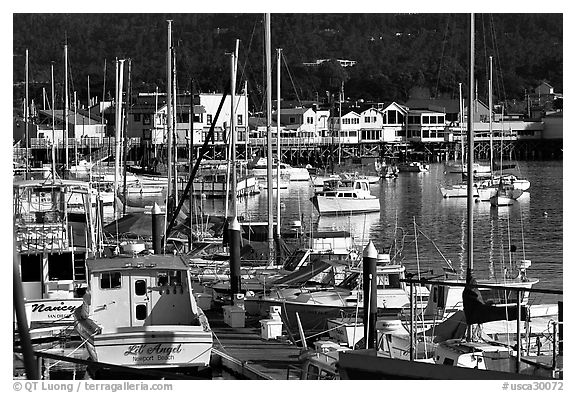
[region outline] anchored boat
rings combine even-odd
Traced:
[[[375,212],[380,212],[380,203],[379,198],[370,193],[369,181],[366,179],[333,179],[324,181],[324,188],[320,191],[316,191],[312,201],[320,214],[362,213]]]

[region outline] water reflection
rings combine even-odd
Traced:
[[[369,242],[371,233],[380,220],[380,212],[372,212],[374,213],[344,215],[340,216],[319,216],[316,227],[318,231],[346,231],[350,232],[356,245],[364,246]]]

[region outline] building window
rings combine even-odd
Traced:
[[[296,122],[296,118],[294,117],[289,117],[289,123],[291,124],[295,124]]]
[[[181,116],[182,121],[180,122],[185,123],[189,123],[189,120],[190,118],[188,113],[183,113]]]
[[[424,116],[422,119],[422,124],[429,124],[430,118],[428,116]]]
[[[206,117],[206,121],[207,125],[212,125],[212,116],[211,114],[207,114]]]
[[[367,116],[365,116],[364,121],[366,123],[370,123],[371,121],[371,117]]]
[[[141,120],[141,114],[137,113],[136,112],[133,116],[134,118],[134,122],[140,122]]]
[[[243,125],[243,116],[244,115],[241,114],[237,115],[237,125]]]
[[[201,113],[199,114],[194,114],[194,120],[192,120],[196,123],[202,123],[203,119],[203,117]]]
[[[121,286],[121,273],[119,272],[105,272],[101,274],[100,281],[100,288],[103,289],[113,289],[120,288]]]
[[[146,125],[150,125],[151,123],[151,115],[149,114],[143,114],[143,124]]]

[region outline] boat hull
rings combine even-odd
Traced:
[[[444,187],[440,187],[441,194],[445,198],[463,198],[468,196],[468,189],[467,185],[454,185],[452,186]],[[479,197],[479,192],[475,187],[474,189],[473,197],[475,198]]]
[[[315,206],[320,214],[328,215],[332,214],[333,215],[345,213],[359,213],[380,212],[380,202],[378,198],[353,198],[337,197],[317,195],[313,197],[313,202]]]
[[[144,368],[201,367],[209,366],[212,344],[212,335],[210,331],[205,331],[199,326],[166,325],[125,328],[119,328],[109,333],[96,333],[99,328],[90,320],[79,320],[76,329],[80,335],[86,341],[86,347],[92,359],[99,362],[129,367]]]
[[[64,324],[68,325],[74,321],[74,311],[77,307],[81,306],[83,302],[83,298],[49,298],[51,299],[25,300],[25,308],[27,319],[30,325],[47,323],[56,324]]]
[[[356,306],[349,306],[303,303],[278,299],[272,299],[250,298],[246,297],[245,301],[246,313],[253,315],[267,316],[271,306],[282,307],[282,315],[289,329],[293,330],[298,329],[297,314],[304,332],[319,331],[325,331],[328,327],[328,320],[337,318],[344,314],[351,315],[355,314],[357,310]],[[397,315],[401,310],[401,307],[396,308],[378,308],[378,316],[388,316]],[[359,306],[359,319],[362,320],[363,308]]]

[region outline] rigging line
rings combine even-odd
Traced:
[[[308,81],[307,81],[312,87],[314,91],[318,92],[318,87],[315,82],[315,79],[311,77],[311,73],[310,71],[311,67],[305,67],[306,73],[305,73],[308,77]],[[300,61],[305,61],[306,57],[305,57],[300,49],[300,45],[295,45],[296,49],[300,57]],[[296,40],[294,34],[292,34],[292,30],[288,28],[288,32],[289,32],[293,42],[297,41]]]
[[[298,91],[296,87],[289,68],[284,55],[283,54],[281,55],[285,65],[287,71],[294,90],[298,102],[302,107],[302,103],[298,94]]]
[[[495,55],[497,66],[497,71],[499,68],[500,72],[500,78],[502,86],[501,87],[503,97],[503,101],[506,102],[507,101],[506,92],[504,85],[504,81],[503,70],[500,59],[500,55],[498,49],[498,47],[496,41],[496,31],[494,25],[493,15],[490,16],[491,28],[492,38]],[[496,74],[498,75],[498,71]]]
[[[485,74],[486,74],[485,79],[487,82],[490,78],[489,71],[489,61],[487,52],[486,37],[486,28],[484,22],[484,16],[485,15],[481,14],[482,30],[482,37],[484,53],[485,69]],[[489,92],[487,92],[487,97],[489,94]]]
[[[450,269],[454,270],[451,261],[446,258],[438,247],[432,239],[425,234],[422,230],[418,228],[418,232],[419,232],[428,240],[429,240],[436,249],[440,255],[444,260],[450,268]]]
[[[437,99],[438,95],[438,88],[439,84],[440,76],[442,69],[443,60],[446,46],[448,32],[449,28],[450,16],[449,14],[447,17],[445,29],[444,36],[442,43],[442,47],[440,59],[440,63],[438,68],[437,79],[436,77],[435,96]]]
[[[245,59],[243,67],[241,69],[239,80],[243,80],[246,70],[247,67],[249,63],[249,55],[251,50],[252,44],[256,29],[257,23],[255,21],[252,31],[249,41]]]

